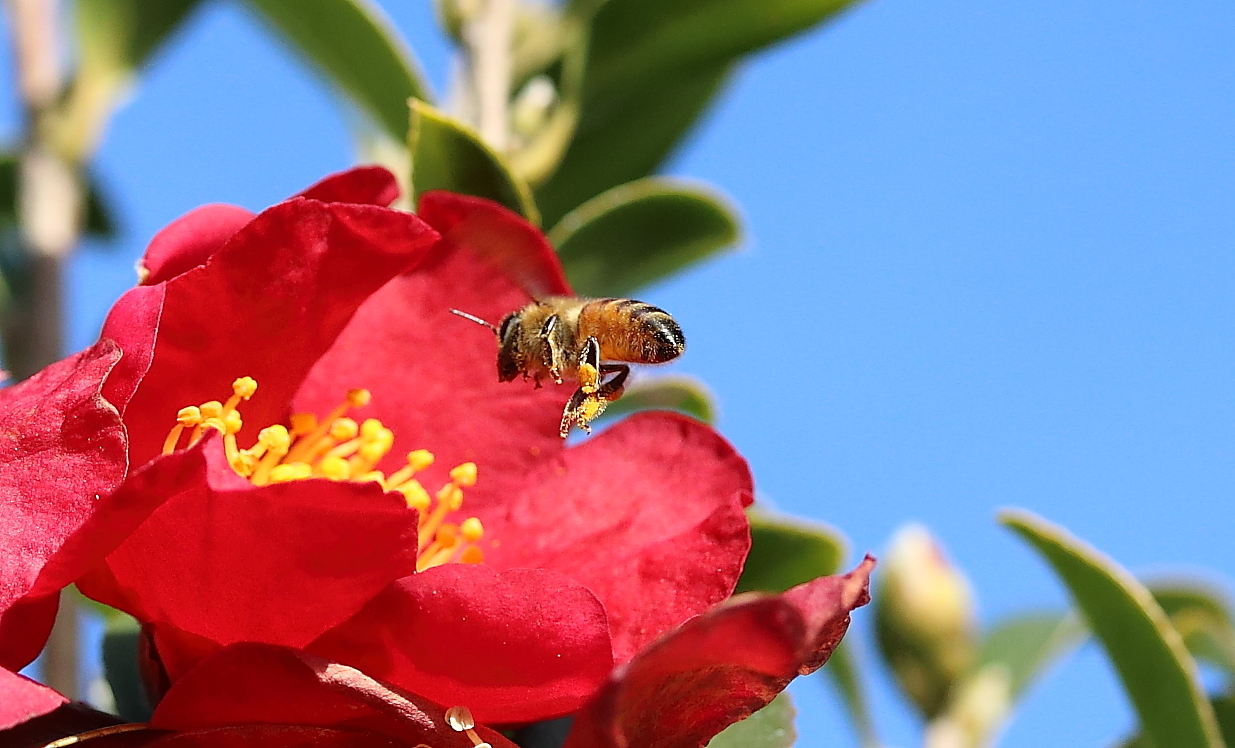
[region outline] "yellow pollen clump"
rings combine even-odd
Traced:
[[[477,466],[470,461],[452,468],[449,481],[432,496],[415,476],[434,463],[434,454],[421,448],[406,454],[406,465],[388,476],[376,468],[394,446],[395,434],[378,419],[370,418],[359,423],[346,415],[350,409],[365,407],[372,399],[368,389],[350,389],[344,401],[323,419],[309,413],[292,414],[289,428],[277,423],[260,429],[253,446],[241,450],[236,439],[244,424],[238,407],[257,393],[258,383],[250,377],[241,377],[232,382],[232,396],[224,402],[212,401],[180,409],[162,448],[165,455],[176,450],[189,427],[188,447],[198,442],[209,428],[221,433],[226,455],[234,472],[259,486],[316,478],[338,481],[378,483],[384,490],[400,492],[408,508],[418,511],[418,571],[453,562],[482,563],[484,555],[478,544],[485,534],[479,518],[467,517],[459,525],[445,520],[463,506],[464,490],[477,484]]]

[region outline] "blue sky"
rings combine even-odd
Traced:
[[[661,284],[643,296],[676,314],[691,344],[678,370],[704,378],[720,398],[723,432],[751,459],[761,494],[787,510],[831,523],[850,536],[855,550],[879,550],[901,522],[920,519],[938,534],[975,582],[985,622],[1024,608],[1062,606],[1066,597],[1039,561],[992,521],[996,507],[1029,507],[1072,529],[1134,570],[1199,569],[1220,582],[1235,572],[1231,535],[1235,445],[1235,274],[1234,7],[1217,1],[1151,5],[1049,0],[1032,4],[872,0],[828,27],[759,57],[746,67],[670,170],[715,184],[738,202],[747,223],[742,250]],[[133,282],[132,266],[147,239],[167,221],[203,202],[233,202],[258,210],[354,160],[346,113],[332,94],[234,4],[208,7],[160,60],[110,129],[97,164],[113,194],[125,229],[117,247],[90,248],[75,260],[71,276],[71,342],[76,349],[92,341],[110,302]],[[1056,670],[1036,688],[1001,744],[1013,748],[1050,744],[1107,745],[1129,729],[1133,719],[1101,654],[1091,647]],[[854,744],[833,702],[818,681],[795,686],[804,748]],[[387,0],[385,6],[441,88],[449,53],[432,26],[428,0]],[[876,715],[888,745],[913,746],[917,728],[880,673],[875,694]],[[1,124],[14,130],[11,75],[5,70]],[[869,615],[857,614],[854,630],[869,642]]]

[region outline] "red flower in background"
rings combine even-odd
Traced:
[[[103,392],[120,411],[129,436],[132,471],[115,496],[133,512],[121,519],[126,537],[79,585],[85,593],[141,619],[173,684],[221,646],[260,641],[312,651],[442,703],[468,705],[483,723],[531,721],[573,712],[597,691],[613,670],[664,633],[730,596],[750,542],[744,510],[752,495],[747,464],[712,429],[677,414],[640,414],[577,447],[565,448],[556,431],[565,390],[497,383],[494,339],[448,312],[453,306],[495,319],[529,301],[504,269],[485,264],[468,246],[504,241],[531,271],[555,278],[561,293],[569,293],[553,252],[536,229],[490,202],[446,194],[426,195],[418,217],[379,206],[395,196],[393,178],[381,169],[357,169],[334,177],[257,216],[219,205],[193,211],[155,237],[143,263],[147,282],[118,300],[103,330],[125,353]]]

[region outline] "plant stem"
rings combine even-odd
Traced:
[[[467,24],[464,32],[470,49],[472,76],[476,92],[478,129],[482,137],[494,150],[503,153],[507,151],[509,134],[509,103],[512,72],[512,46],[515,0],[484,0],[484,4],[474,20]]]

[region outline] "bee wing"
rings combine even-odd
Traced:
[[[489,200],[442,191],[429,191],[420,197],[418,215],[442,235],[444,241],[468,249],[496,267],[513,280],[533,298],[573,295],[555,251],[538,229],[513,212]]]

